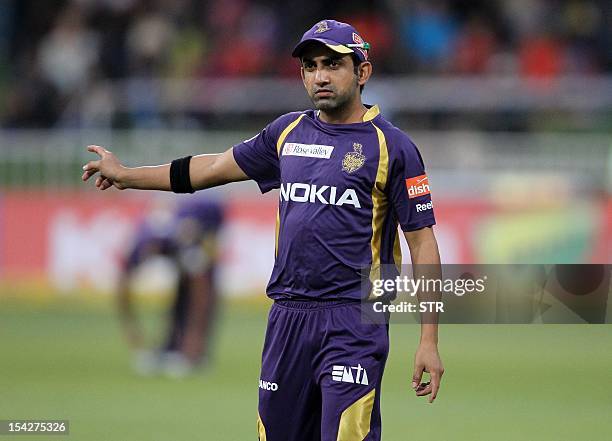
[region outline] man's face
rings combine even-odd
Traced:
[[[321,44],[313,44],[305,49],[301,57],[301,69],[303,81],[308,94],[316,109],[326,111],[332,111],[342,108],[359,94],[359,83],[354,64],[350,54],[340,54],[333,51]]]

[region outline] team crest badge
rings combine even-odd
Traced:
[[[353,147],[354,151],[346,153],[343,159],[342,164],[342,170],[350,174],[358,170],[364,165],[366,157],[362,154],[362,145],[359,143],[353,143]]]
[[[318,28],[313,32],[316,33],[322,33],[327,31],[330,30],[330,29],[326,20],[318,22],[315,26]]]

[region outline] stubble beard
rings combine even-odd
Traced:
[[[312,101],[316,109],[327,112],[338,112],[344,109],[348,104],[350,100],[350,96],[348,95],[337,95],[332,98],[325,98],[319,99],[315,97],[312,97]]]
[[[315,109],[331,113],[339,113],[343,111],[349,104],[353,98],[356,91],[359,86],[356,80],[353,88],[345,94],[337,94],[332,98],[317,98],[314,94],[310,96],[312,102],[315,108]]]

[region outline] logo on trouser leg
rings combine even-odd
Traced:
[[[277,391],[278,389],[278,383],[262,380],[260,378],[259,383],[259,388],[264,390],[273,391]]]
[[[339,382],[351,383],[365,385],[369,384],[366,370],[359,363],[357,367],[350,366],[334,365],[332,368],[332,380]]]

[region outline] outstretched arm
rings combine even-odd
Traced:
[[[430,395],[429,402],[433,402],[437,395],[444,369],[438,351],[438,312],[423,312],[421,316],[421,334],[419,346],[416,353],[412,381],[412,386],[418,396]],[[409,246],[413,265],[413,278],[436,279],[441,279],[440,257],[436,239],[432,228],[424,228],[419,230],[404,233]],[[417,293],[419,301],[439,301],[439,293],[424,293]],[[423,372],[429,372],[431,381],[427,383],[421,383]]]
[[[95,184],[101,190],[105,190],[113,186],[121,190],[129,188],[135,189],[171,191],[170,176],[170,164],[130,168],[123,166],[117,157],[111,152],[100,146],[88,145],[88,151],[95,153],[99,156],[99,160],[89,161],[83,168],[84,172],[82,176],[84,182],[98,173]],[[248,176],[240,168],[234,159],[231,148],[224,153],[199,155],[192,158],[189,166],[191,183],[194,190],[199,190],[225,184],[231,182],[247,180]]]

